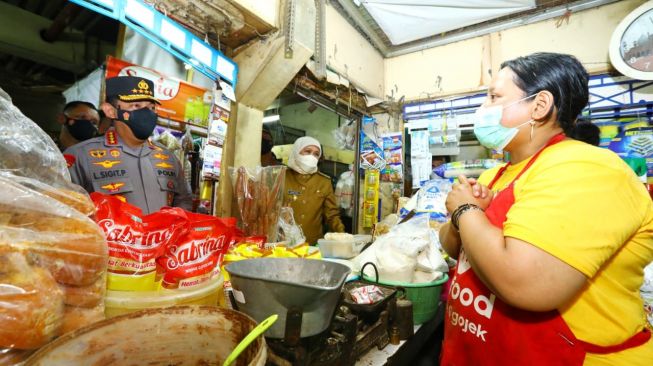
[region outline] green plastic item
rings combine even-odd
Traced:
[[[377,282],[380,284],[388,286],[401,287],[405,289],[406,298],[412,302],[413,310],[413,321],[414,325],[422,324],[430,320],[436,315],[443,285],[448,281],[448,275],[445,273],[441,279],[427,283],[412,283],[385,281],[374,281],[375,279],[364,274],[363,270],[365,266],[362,267],[361,272],[364,279],[371,282]]]
[[[241,341],[234,349],[224,361],[223,366],[228,366],[232,364],[237,358],[255,339],[266,331],[270,327],[275,323],[278,318],[278,314],[274,314],[267,318],[258,325],[245,337]]]

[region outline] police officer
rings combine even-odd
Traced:
[[[101,104],[101,108],[106,116],[114,120],[114,127],[108,130],[104,136],[90,139],[69,148],[64,152],[73,182],[83,187],[89,192],[97,192],[117,196],[121,199],[142,209],[145,214],[157,211],[164,206],[175,206],[190,210],[192,203],[188,185],[182,172],[181,164],[173,154],[153,144],[149,139],[156,125],[157,117],[155,111],[156,105],[161,103],[153,96],[154,85],[150,80],[138,77],[126,76],[106,79],[106,102]]]
[[[57,122],[62,125],[59,137],[59,147],[64,150],[82,141],[85,141],[98,135],[98,126],[100,122],[100,114],[93,104],[83,101],[71,101],[65,105],[62,112],[57,117]]]

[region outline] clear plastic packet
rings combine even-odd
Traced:
[[[243,167],[231,170],[234,193],[238,206],[243,230],[246,236],[266,236],[268,242],[277,242],[278,220],[283,201],[286,166],[270,166],[265,168],[258,167],[251,169]]]
[[[67,164],[58,148],[50,137],[36,124],[24,115],[18,108],[14,106],[8,94],[0,88],[0,157],[0,170],[8,170],[19,176],[29,177],[56,188],[66,188],[74,191],[78,189],[71,182]]]
[[[66,193],[52,194],[58,189],[29,178],[0,173],[0,355],[10,364],[26,355],[22,350],[31,350],[39,348],[57,336],[86,323],[64,328],[65,307],[68,302],[74,302],[96,311],[96,321],[103,317],[103,302],[108,250],[104,237],[97,225],[84,214],[54,197],[63,197]],[[92,287],[92,291],[76,291]]]
[[[356,123],[349,122],[333,130],[332,134],[336,142],[336,146],[340,149],[345,150],[355,150],[355,142],[357,134],[356,131]]]
[[[97,225],[88,217],[95,212],[93,203],[82,188],[71,183],[66,161],[50,137],[16,108],[7,94],[0,89],[0,196],[0,365],[19,364],[34,351],[61,334],[104,318],[104,298],[108,251],[104,236]],[[66,308],[75,304],[69,314],[79,314],[78,309],[96,314],[94,318],[72,323],[67,321]]]
[[[278,227],[279,231],[277,241],[285,242],[288,247],[292,248],[306,242],[306,239],[301,228],[296,224],[292,208],[288,207],[282,207],[280,210]]]
[[[41,181],[16,175],[10,171],[0,171],[0,176],[19,184],[25,187],[55,199],[60,202],[73,208],[86,216],[92,216],[95,212],[95,207],[88,194],[84,189],[79,186],[72,184],[68,187],[64,188],[56,188]]]

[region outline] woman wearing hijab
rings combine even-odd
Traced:
[[[474,131],[480,143],[489,148],[502,149],[511,153],[508,164],[485,171],[478,180],[460,176],[445,201],[453,219],[440,229],[440,238],[445,250],[459,260],[449,290],[441,365],[477,365],[492,366],[515,365],[547,366],[652,365],[653,343],[639,292],[643,279],[643,268],[653,260],[653,204],[632,170],[614,153],[570,138],[576,119],[588,102],[588,73],[574,56],[551,53],[537,53],[505,62],[493,78],[486,102],[477,110]]]
[[[344,226],[339,215],[339,211],[330,178],[317,170],[318,162],[322,152],[320,143],[316,139],[306,136],[296,140],[288,160],[289,168],[286,172],[285,183],[285,203],[293,209],[295,221],[300,225],[309,244],[315,244],[324,234],[323,228],[324,224],[328,224],[328,230],[332,232],[344,232]]]

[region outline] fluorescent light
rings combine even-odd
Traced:
[[[103,5],[112,9],[114,8],[114,1],[112,0],[93,0],[97,3],[99,3]]]
[[[185,49],[186,43],[186,36],[184,31],[180,29],[171,22],[164,19],[162,19],[161,24],[161,35],[167,40],[175,46],[181,50]]]
[[[264,116],[263,119],[263,123],[271,123],[276,122],[280,120],[280,115],[276,114],[278,115],[274,115]]]
[[[134,0],[128,0],[125,9],[125,14],[138,23],[147,28],[151,30],[154,28],[154,9],[146,6]]]
[[[194,39],[193,39],[191,43],[191,52],[190,52],[193,57],[206,65],[210,67],[212,66],[212,53],[211,49],[204,44]]]
[[[219,55],[218,54],[217,60],[216,71],[225,77],[229,81],[233,83],[233,77],[235,69],[235,64],[229,62],[224,58]]]

